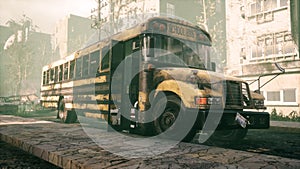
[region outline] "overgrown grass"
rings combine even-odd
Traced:
[[[11,112],[13,111],[0,112],[0,114],[11,115],[17,116],[30,118],[33,117],[31,118],[38,117],[43,117],[56,116],[56,113],[58,112],[51,110],[36,110],[34,111],[21,111]]]
[[[277,111],[274,107],[274,110],[273,108],[270,116],[271,120],[278,121],[289,121],[300,122],[300,112],[294,111],[293,110],[290,114],[289,112],[289,115],[283,115],[282,112],[277,113]]]

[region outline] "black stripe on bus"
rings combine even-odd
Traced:
[[[41,100],[41,103],[58,103],[58,99],[57,101],[53,100],[48,100],[50,101],[46,100]],[[68,103],[73,103],[73,101],[71,100],[66,100],[63,102]]]
[[[85,104],[97,104],[95,105],[100,104],[112,104],[115,103],[111,100],[112,101],[106,100],[95,100],[81,99],[74,99],[74,103]]]
[[[90,91],[107,91],[109,90],[109,86],[110,84],[106,82],[104,83],[88,84],[74,87],[73,92],[74,90],[74,94],[75,92]]]
[[[109,111],[104,110],[100,110],[86,109],[76,109],[78,108],[74,109],[77,115],[81,115],[84,116],[84,113],[88,112],[89,113],[102,114],[106,115],[104,114],[109,114]]]
[[[96,96],[97,95],[102,94],[110,94],[110,91],[108,90],[106,91],[95,91]]]
[[[41,103],[57,103],[59,101],[52,100],[48,100],[50,101],[46,100],[41,100]]]
[[[53,89],[40,91],[42,95],[44,94],[51,95],[56,96],[54,95],[68,94],[66,93],[71,94],[72,94],[72,89],[73,89],[72,87],[68,87],[68,88],[57,89]]]

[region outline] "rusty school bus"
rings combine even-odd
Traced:
[[[92,117],[106,120],[110,128],[122,131],[127,131],[144,135],[158,135],[164,133],[171,136],[181,135],[179,140],[191,140],[198,131],[203,129],[205,125],[210,126],[217,126],[210,129],[223,131],[216,136],[229,140],[242,139],[246,134],[248,129],[263,129],[269,127],[269,113],[256,110],[264,108],[264,97],[258,93],[250,91],[249,86],[246,82],[240,79],[221,75],[213,71],[215,66],[210,61],[211,40],[208,33],[196,26],[181,20],[162,17],[154,17],[130,29],[125,30],[108,38],[80,50],[65,58],[44,67],[41,91],[41,102],[43,106],[57,108],[59,118],[66,122],[75,122],[78,116]]]

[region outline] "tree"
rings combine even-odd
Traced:
[[[47,42],[42,39],[38,39],[34,37],[37,33],[36,30],[37,26],[33,25],[32,20],[25,15],[23,15],[23,18],[18,22],[14,20],[10,20],[7,22],[9,29],[11,29],[13,33],[10,38],[11,42],[9,43],[7,42],[4,47],[3,56],[1,57],[5,57],[5,63],[1,63],[6,67],[5,69],[6,73],[5,84],[6,87],[10,87],[10,90],[6,91],[8,95],[15,95],[24,94],[30,90],[27,85],[31,85],[30,88],[36,88],[39,80],[38,78],[40,74],[42,65],[44,64],[51,55],[51,46],[49,46],[50,42],[51,41]],[[35,92],[39,90],[35,89]],[[50,34],[49,39],[50,41]]]
[[[101,30],[101,32],[105,32],[105,36],[109,36],[129,27],[131,23],[139,23],[143,21],[144,21],[147,16],[146,12],[146,0],[139,1],[133,0],[107,0],[109,1],[96,0],[98,4],[98,8],[91,11],[97,12],[97,14],[91,16],[94,21],[93,27],[99,30]],[[104,11],[107,7],[106,12],[107,15],[103,15],[105,12],[101,12],[103,9]],[[147,11],[147,12],[151,12],[152,11]]]
[[[211,36],[211,37],[215,50],[214,54],[215,54],[213,61],[217,62],[218,63],[220,68],[224,68],[226,63],[226,45],[225,24],[225,7],[223,10],[221,7],[225,6],[225,1],[205,0],[198,0],[199,4],[202,6],[202,10],[197,17],[197,24],[201,27],[208,31]]]

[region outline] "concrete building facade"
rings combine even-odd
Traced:
[[[78,16],[71,14],[67,16],[58,21],[55,27],[55,29],[53,37],[53,41],[54,51],[56,51],[56,54],[60,56],[60,58],[62,58],[66,56],[83,47],[84,45],[94,33],[96,31],[91,27],[92,21],[91,19]]]
[[[299,50],[292,37],[291,28],[290,11],[289,0],[234,0],[232,1],[226,1],[226,10],[227,64],[226,70],[227,74],[243,78],[249,82],[252,90],[260,89],[261,93],[265,96],[265,104],[269,112],[275,111],[284,115],[289,115],[295,113],[300,113],[300,65]],[[278,69],[278,65],[286,70],[284,74]],[[271,79],[278,75],[274,80]]]

